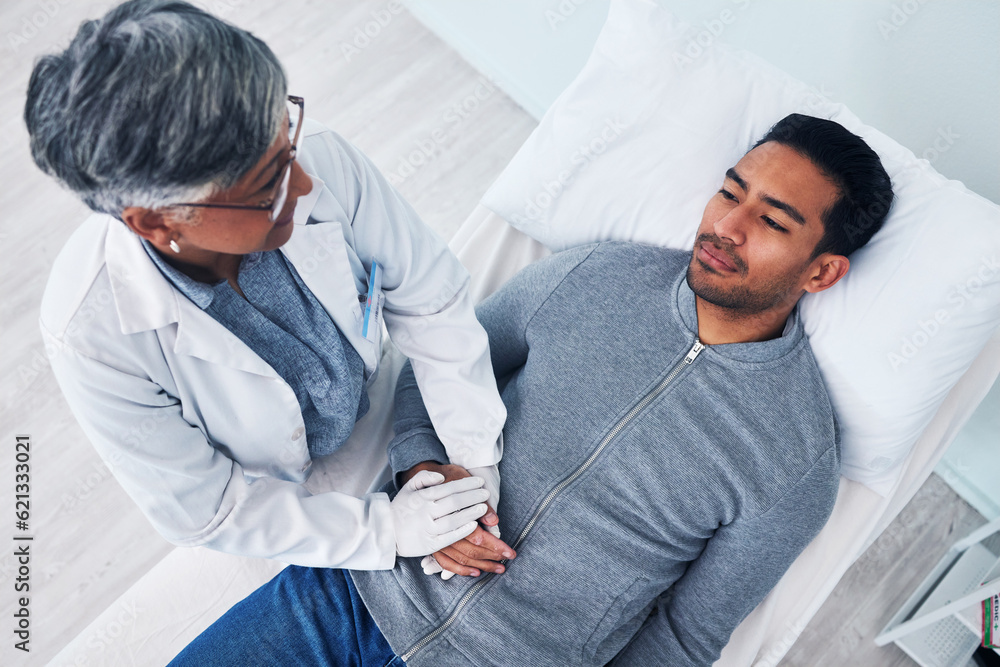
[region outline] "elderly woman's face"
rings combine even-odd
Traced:
[[[122,216],[127,225],[167,255],[182,261],[199,264],[216,254],[237,255],[276,249],[289,240],[293,230],[292,218],[297,199],[310,191],[313,182],[296,161],[292,161],[287,200],[276,221],[271,222],[269,211],[260,209],[192,208],[185,210],[183,216],[180,208],[158,211],[136,208],[125,209]],[[203,203],[255,205],[268,200],[275,191],[276,180],[281,176],[289,158],[290,138],[282,131],[264,156],[233,186],[207,199]],[[176,254],[168,250],[171,239],[182,249]]]
[[[271,222],[268,210],[209,208],[195,209],[195,224],[187,224],[178,229],[184,236],[177,241],[183,249],[185,242],[203,250],[234,254],[273,250],[284,244],[290,237],[293,229],[292,218],[297,199],[311,190],[312,183],[297,161],[292,161],[287,200],[276,221]],[[277,184],[287,165],[290,142],[287,134],[283,132],[260,161],[232,187],[206,200],[206,203],[258,204],[268,199],[275,191]]]

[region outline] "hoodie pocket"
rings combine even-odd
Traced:
[[[603,652],[602,647],[611,650],[610,656],[597,664],[604,664],[625,644],[648,614],[648,609],[655,600],[655,595],[649,600],[637,599],[643,589],[647,587],[649,579],[638,577],[614,599],[583,647],[583,663],[588,664],[594,662],[594,657]]]

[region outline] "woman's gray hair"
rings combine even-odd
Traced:
[[[275,55],[260,39],[187,3],[174,0],[131,0],[109,11],[102,19],[84,22],[66,51],[42,57],[34,67],[28,89],[25,116],[34,161],[44,171],[77,193],[92,210],[118,216],[128,206],[151,208],[198,200],[231,186],[261,159],[275,139],[284,119],[287,84],[285,74]]]

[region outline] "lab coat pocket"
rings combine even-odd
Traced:
[[[383,323],[383,309],[385,298],[381,291],[373,293],[369,293],[362,322],[362,334],[374,347],[376,366],[382,355]]]

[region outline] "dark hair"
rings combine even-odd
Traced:
[[[791,114],[777,122],[753,148],[770,141],[776,142],[791,148],[812,161],[839,189],[839,198],[823,215],[824,233],[813,252],[814,258],[825,252],[848,256],[855,250],[865,245],[882,225],[894,198],[891,181],[875,151],[861,138],[834,121],[800,114]]]
[[[66,51],[44,56],[36,63],[29,83],[24,117],[30,137],[31,153],[38,167],[78,194],[91,209],[117,216],[128,206],[156,207],[180,201],[194,201],[235,183],[263,156],[277,135],[285,114],[286,79],[278,59],[262,41],[188,3],[175,0],[130,0],[110,10],[102,19],[84,22]]]

